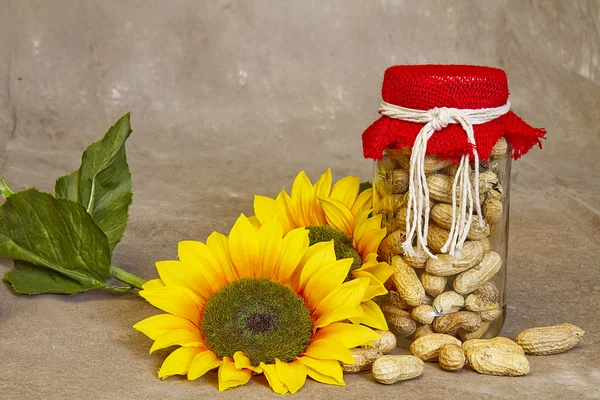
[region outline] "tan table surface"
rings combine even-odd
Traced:
[[[508,283],[508,317],[502,334],[511,336],[526,327],[571,322],[587,330],[584,343],[566,354],[531,358],[531,375],[519,378],[481,376],[470,370],[448,373],[428,363],[421,378],[388,387],[376,384],[368,374],[347,376],[344,389],[308,382],[296,397],[317,399],[468,398],[600,398],[600,249],[600,3],[596,1],[336,1],[332,2],[222,1],[0,1],[0,173],[15,188],[51,189],[55,178],[76,168],[84,146],[100,137],[119,116],[131,109],[134,132],[127,147],[135,188],[127,234],[116,252],[116,264],[146,278],[156,277],[153,261],[175,258],[179,239],[204,240],[212,230],[227,231],[240,212],[251,213],[253,193],[275,195],[284,184],[289,188],[296,173],[304,168],[314,180],[329,166],[337,179],[351,173],[369,179],[373,163],[362,158],[360,134],[376,116],[383,69],[394,63],[456,62],[495,65],[508,71],[513,109],[533,125],[549,129],[543,152],[536,149],[513,165]],[[69,297],[53,295],[22,297],[0,284],[0,399],[279,398],[267,388],[263,378],[219,395],[215,373],[192,383],[175,377],[161,382],[155,374],[167,351],[148,354],[151,341],[130,326],[157,311],[134,294],[91,293]],[[9,261],[0,264],[0,274],[9,269]]]

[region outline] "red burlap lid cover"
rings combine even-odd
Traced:
[[[462,109],[496,108],[506,104],[509,96],[507,77],[503,70],[489,67],[465,65],[402,65],[388,68],[385,72],[382,89],[382,97],[385,102],[407,108],[422,110],[444,107]],[[495,143],[503,136],[512,146],[514,160],[527,153],[536,143],[541,149],[541,140],[547,132],[543,129],[531,127],[511,111],[485,124],[473,125],[478,155],[481,160],[487,160]],[[365,158],[381,159],[385,148],[412,147],[416,137],[424,124],[405,121],[382,116],[363,132],[363,149]],[[434,154],[443,159],[451,159],[459,163],[461,155],[472,154],[472,148],[462,127],[458,124],[451,124],[432,135],[427,145],[427,154]]]

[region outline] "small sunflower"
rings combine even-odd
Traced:
[[[166,312],[143,320],[133,327],[155,341],[149,352],[173,346],[180,346],[165,359],[157,375],[163,379],[172,375],[185,375],[191,380],[198,378],[210,370],[218,368],[219,391],[247,383],[254,374],[264,374],[271,388],[278,394],[295,393],[304,385],[307,376],[325,384],[344,385],[343,376],[339,362],[354,363],[349,348],[370,343],[380,336],[369,328],[347,322],[348,319],[361,318],[360,303],[369,285],[369,279],[363,278],[344,283],[353,259],[336,260],[333,241],[309,246],[309,231],[297,228],[284,235],[280,223],[275,219],[265,222],[258,228],[243,214],[235,224],[228,237],[218,233],[211,234],[205,243],[183,240],[178,247],[179,261],[163,261],[156,264],[160,278],[147,282],[140,294],[152,305]]]
[[[254,205],[255,217],[259,224],[276,216],[280,222],[284,233],[297,228],[307,228],[310,232],[310,245],[321,242],[334,241],[337,259],[354,258],[347,280],[362,278],[369,278],[369,286],[362,300],[363,318],[351,320],[383,331],[388,329],[385,318],[378,305],[372,299],[387,293],[384,284],[394,271],[390,265],[377,259],[377,250],[386,233],[386,229],[381,227],[381,215],[370,217],[372,206],[372,188],[369,187],[359,193],[360,178],[352,176],[345,177],[332,186],[332,174],[329,168],[313,186],[311,182],[303,170],[295,178],[290,195],[283,189],[275,199],[263,196],[255,196]]]

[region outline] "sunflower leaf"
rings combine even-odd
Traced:
[[[116,122],[108,131],[102,139],[90,145],[83,154],[80,168],[68,175],[61,177],[56,181],[55,190],[57,198],[72,200],[82,205],[107,236],[111,252],[122,239],[128,220],[128,209],[132,201],[132,191],[131,174],[127,163],[125,143],[131,132],[129,112]]]
[[[5,279],[9,282],[17,293],[30,295],[46,293],[56,293],[71,294],[83,292],[92,289],[103,288],[104,286],[89,283],[83,284],[51,269],[40,267],[27,262],[16,260],[12,269],[5,275]]]
[[[1,177],[0,178],[0,196],[7,198],[14,193],[8,186],[5,180]]]
[[[0,209],[0,258],[8,258],[21,261],[17,265],[17,269],[8,272],[4,278],[18,291],[20,287],[33,293],[50,288],[55,292],[66,293],[74,293],[78,287],[75,282],[85,289],[98,288],[114,289],[105,282],[110,276],[111,253],[107,237],[81,205],[69,200],[55,198],[49,194],[40,192],[34,189],[28,189],[11,195]],[[43,268],[53,272],[40,273]],[[27,285],[22,279],[30,280]]]
[[[79,170],[76,170],[71,173],[67,175],[61,177],[56,181],[55,188],[56,197],[58,198],[70,200],[78,203],[78,192]]]
[[[14,260],[14,267],[5,275],[5,279],[13,288],[17,293],[21,294],[32,295],[48,293],[65,294],[73,294],[87,291],[93,289],[104,289],[108,288],[114,291],[121,292],[133,290],[131,286],[122,284],[114,279],[110,279],[106,281],[106,285],[97,283],[90,284],[89,282],[81,283],[53,270],[43,267],[39,267],[34,264],[18,260]]]

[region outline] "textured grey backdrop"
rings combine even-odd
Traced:
[[[535,149],[513,167],[509,270],[509,316],[503,333],[510,336],[525,327],[571,321],[586,329],[585,345],[566,354],[531,360],[532,375],[516,379],[481,376],[467,370],[451,375],[430,364],[421,378],[391,387],[378,386],[366,375],[348,377],[346,389],[308,383],[298,398],[395,398],[405,396],[460,398],[544,397],[549,398],[600,398],[598,302],[600,298],[600,170],[597,156],[600,145],[600,7],[599,1],[303,1],[65,1],[0,0],[0,173],[17,190],[29,186],[50,190],[54,178],[75,169],[84,146],[101,136],[118,117],[131,109],[134,132],[127,147],[135,189],[130,225],[123,243],[117,248],[116,263],[146,278],[155,277],[154,260],[174,258],[178,239],[204,239],[213,230],[227,231],[240,212],[250,213],[253,193],[273,195],[303,168],[314,179],[330,166],[337,178],[351,173],[370,178],[372,162],[362,159],[360,134],[376,116],[383,72],[388,65],[403,63],[475,63],[502,67],[508,72],[513,108],[531,124],[549,129],[543,152]],[[17,297],[4,285],[0,286],[0,398],[213,398],[216,394],[214,375],[193,383],[175,377],[161,383],[154,374],[167,353],[146,354],[151,342],[129,326],[156,311],[134,295],[86,294],[75,297],[43,296],[33,298]],[[260,379],[243,388],[225,392],[220,398],[274,397]],[[9,269],[9,261],[0,263],[1,274]]]

